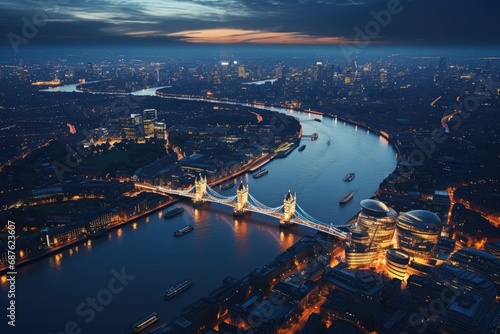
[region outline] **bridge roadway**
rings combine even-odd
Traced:
[[[329,234],[341,239],[347,239],[348,233],[339,229],[349,226],[345,225],[340,226],[331,224],[328,225],[321,222],[309,215],[297,204],[296,209],[291,218],[290,223],[301,225]],[[144,183],[135,182],[136,188],[145,191],[165,195],[172,195],[193,198],[194,200],[197,196],[196,191],[196,187],[184,190],[166,188],[161,186],[156,186]],[[283,205],[272,208],[261,203],[248,193],[248,200],[244,206],[244,211],[254,212],[277,218],[281,220],[283,217]],[[213,190],[210,186],[206,185],[206,191],[201,198],[204,201],[217,203],[228,206],[235,207],[237,200],[237,195],[228,197],[220,194]]]

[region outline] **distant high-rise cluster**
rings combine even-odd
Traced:
[[[145,109],[142,115],[138,114],[131,114],[129,117],[121,118],[122,138],[137,141],[147,138],[153,138],[161,140],[166,140],[167,138],[166,124],[163,122],[158,122],[157,109]]]

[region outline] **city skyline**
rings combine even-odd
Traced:
[[[500,149],[500,37],[495,26],[500,5],[491,1],[431,0],[167,0],[0,1],[0,285],[1,333],[279,334],[500,334]]]

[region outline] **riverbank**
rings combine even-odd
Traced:
[[[25,266],[38,260],[58,253],[64,250],[78,245],[84,243],[92,238],[86,234],[82,237],[74,240],[68,243],[48,249],[44,252],[40,253],[33,257],[27,257],[20,261],[16,262],[15,266],[16,270],[21,267]],[[126,225],[134,222],[138,220],[173,204],[181,200],[178,198],[172,198],[165,203],[132,217],[125,221],[112,226],[107,229],[102,235],[102,237],[106,235],[110,232]],[[8,266],[4,266],[0,268],[0,275],[3,275],[10,271]]]
[[[64,250],[78,245],[92,239],[91,237],[85,234],[85,236],[74,240],[68,243],[48,249],[44,252],[32,257],[27,257],[16,263],[15,267],[17,268],[25,266],[38,260],[58,253]],[[269,153],[252,161],[236,172],[232,174],[209,183],[210,186],[215,186],[227,181],[247,172],[252,172],[273,160],[277,155],[273,153]],[[139,214],[125,221],[109,227],[100,237],[103,237],[112,231],[134,222],[140,219],[182,200],[180,197],[174,197],[156,207]],[[10,271],[7,265],[0,268],[0,275],[3,275]]]
[[[289,110],[295,112],[302,112],[315,115],[330,117],[364,129],[373,132],[387,140],[389,144],[393,146],[397,153],[397,158],[401,157],[400,149],[395,141],[392,139],[390,134],[383,130],[375,129],[350,119],[344,118],[336,114],[329,112],[321,112],[309,109],[291,108],[286,106],[266,104],[242,102],[237,100],[221,99],[211,97],[209,98],[202,96],[179,94],[164,93],[158,89],[155,94],[159,97],[178,99],[196,99],[202,101],[215,103],[238,104],[261,109],[277,108]]]

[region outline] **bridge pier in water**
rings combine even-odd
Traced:
[[[248,196],[249,194],[248,185],[246,186],[241,182],[237,190],[237,201],[235,205],[235,207],[233,211],[233,215],[236,217],[240,217],[244,215],[245,211],[244,209],[246,205],[248,202]]]
[[[207,178],[202,176],[201,173],[198,180],[198,176],[195,181],[195,196],[193,199],[193,206],[196,208],[202,207],[204,204],[203,198],[207,192]]]
[[[283,209],[283,215],[281,219],[280,218],[279,226],[283,228],[288,228],[292,225],[291,220],[292,218],[295,213],[296,205],[296,194],[292,195],[290,189],[289,192],[285,195]]]

